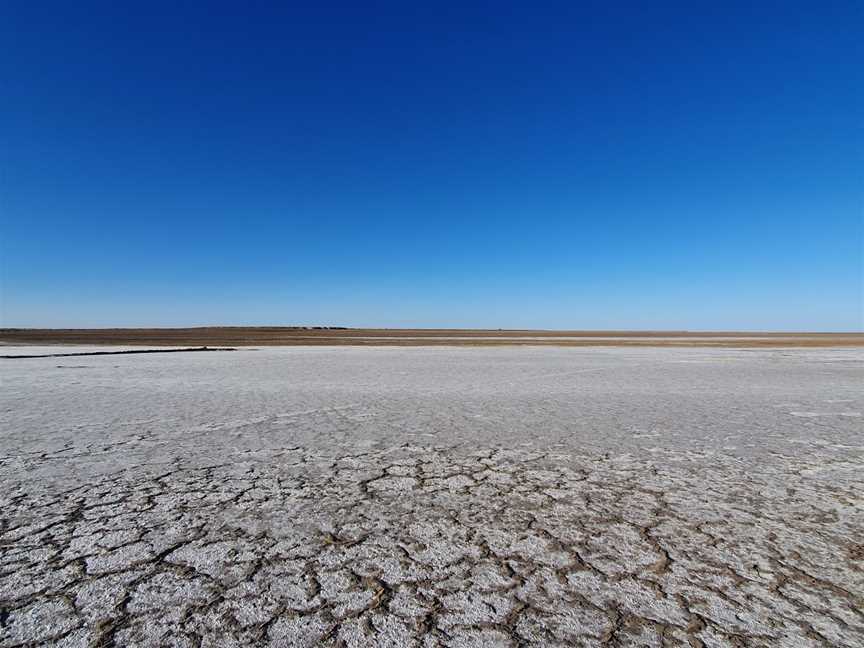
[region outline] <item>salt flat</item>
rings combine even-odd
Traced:
[[[381,645],[400,646],[735,646],[864,646],[864,349],[563,348],[526,346],[509,348],[272,347],[234,352],[0,360],[0,647],[39,643],[73,646]],[[75,347],[49,347],[46,352],[75,352]]]

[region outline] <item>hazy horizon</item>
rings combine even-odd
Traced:
[[[696,334],[713,333],[755,334],[766,333],[774,333],[857,334],[863,332],[859,329],[831,330],[778,329],[682,328],[576,328],[572,327],[554,328],[486,327],[420,326],[395,326],[324,324],[315,323],[311,324],[232,324],[206,323],[204,324],[146,326],[126,325],[110,325],[71,327],[59,326],[50,327],[40,326],[4,326],[0,328],[20,330],[164,330],[213,329],[223,328],[230,329],[255,329],[259,328],[288,329],[326,329],[347,330],[440,331],[541,332],[582,333],[692,333]]]

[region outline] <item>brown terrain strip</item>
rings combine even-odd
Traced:
[[[0,329],[0,344],[13,345],[42,344],[224,346],[507,346],[517,345],[582,347],[589,346],[670,347],[864,347],[864,333],[778,332],[758,332],[622,331],[483,330],[469,329],[372,329],[273,327],[201,327],[193,328],[53,329]]]

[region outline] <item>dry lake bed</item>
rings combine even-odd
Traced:
[[[224,352],[0,359],[0,646],[151,646],[863,646],[864,630],[864,349],[566,348],[524,346],[495,348],[275,347]],[[75,352],[79,348],[6,347],[4,354]]]

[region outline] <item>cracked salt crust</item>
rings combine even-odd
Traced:
[[[0,544],[0,648],[37,644],[65,646],[604,646],[861,646],[864,642],[864,470],[860,420],[853,417],[792,417],[777,402],[816,412],[830,399],[858,412],[864,359],[859,351],[754,352],[681,350],[375,350],[267,350],[244,357],[88,359],[88,370],[75,377],[42,360],[10,361],[1,365]],[[664,431],[642,441],[638,430]],[[405,430],[425,430],[424,444]]]

